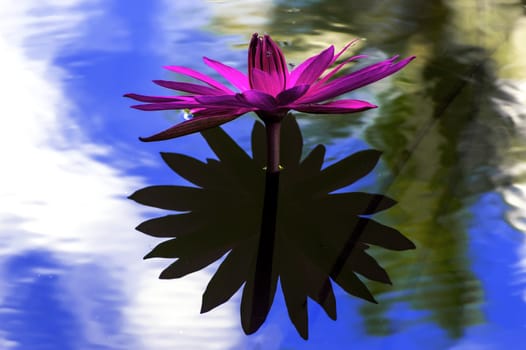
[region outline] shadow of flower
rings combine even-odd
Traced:
[[[355,182],[372,171],[382,154],[378,151],[368,150],[355,153],[323,169],[325,147],[319,144],[302,160],[303,142],[300,130],[294,118],[289,116],[282,121],[281,171],[276,175],[274,185],[269,186],[269,177],[265,178],[266,150],[265,127],[256,121],[252,133],[252,158],[219,127],[200,132],[219,160],[207,159],[206,163],[181,154],[163,152],[161,156],[172,170],[198,187],[172,186],[152,186],[137,191],[129,197],[142,205],[182,212],[148,220],[138,226],[137,230],[155,237],[175,237],[157,245],[145,258],[159,257],[177,259],[161,273],[160,278],[166,279],[179,278],[199,270],[224,257],[203,294],[201,313],[206,312],[229,300],[244,284],[241,306],[241,323],[246,334],[255,333],[264,322],[271,306],[279,277],[290,319],[303,339],[308,339],[308,297],[317,302],[331,319],[336,319],[336,302],[332,287],[331,279],[348,293],[371,302],[376,302],[369,290],[356,274],[381,283],[391,283],[386,271],[366,251],[370,244],[393,250],[415,249],[415,245],[396,230],[372,220],[368,216],[393,206],[395,201],[383,195],[358,192],[331,193]],[[264,210],[265,191],[274,191],[277,198],[277,211]],[[264,248],[270,257],[263,267],[258,267],[259,255]],[[268,228],[276,234],[272,241],[264,243],[261,239]]]

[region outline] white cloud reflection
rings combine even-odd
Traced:
[[[11,257],[35,250],[49,251],[62,267],[59,271],[33,271],[35,279],[45,275],[58,277],[62,294],[57,296],[80,321],[86,342],[116,349],[228,349],[238,342],[240,333],[237,308],[228,304],[207,315],[199,315],[201,293],[210,274],[205,271],[176,281],[158,281],[157,276],[165,262],[142,262],[141,257],[157,241],[150,240],[134,231],[132,227],[144,219],[141,215],[142,208],[123,197],[146,185],[138,178],[127,175],[120,170],[95,159],[99,154],[111,154],[111,148],[89,142],[77,120],[91,117],[71,103],[65,85],[69,72],[53,62],[63,50],[102,49],[113,51],[120,45],[105,45],[112,39],[112,35],[93,35],[94,31],[106,31],[121,38],[126,36],[117,18],[110,17],[103,5],[108,7],[112,2],[72,0],[36,1],[0,1],[0,94],[2,98],[2,136],[0,140],[0,158],[2,162],[0,196],[0,314],[5,312],[6,297],[15,291],[16,285],[5,278],[7,263]],[[116,325],[107,325],[105,317],[109,308],[116,308],[122,322]],[[0,348],[15,346],[8,332],[0,326]]]
[[[499,101],[498,106],[505,116],[509,118],[515,129],[517,134],[510,137],[510,142],[511,146],[506,152],[502,171],[510,180],[510,184],[503,187],[500,191],[505,201],[508,205],[508,209],[506,213],[506,219],[513,227],[525,234],[526,234],[526,130],[526,81],[509,81],[501,81],[500,88],[511,97],[508,101]],[[517,271],[516,283],[520,285],[524,285],[526,281],[526,237],[522,236],[521,243],[518,248],[520,259],[516,265]],[[526,290],[523,286],[522,297],[526,303]]]
[[[509,207],[506,213],[506,220],[514,227],[526,235],[526,100],[526,66],[524,58],[526,51],[524,43],[526,36],[526,18],[522,17],[516,21],[508,42],[504,46],[501,57],[505,64],[500,64],[499,75],[503,78],[499,79],[499,88],[508,95],[508,99],[495,101],[500,110],[514,128],[516,134],[509,137],[510,148],[504,154],[505,160],[502,167],[502,171],[510,180],[510,184],[501,189],[502,196]],[[517,283],[522,286],[526,281],[526,238],[524,235],[518,248],[520,259],[516,265],[517,270]],[[526,290],[522,287],[522,298],[526,303]]]

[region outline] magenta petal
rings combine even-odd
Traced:
[[[313,93],[308,94],[301,99],[301,103],[306,103],[319,102],[334,98],[343,94],[361,87],[379,80],[385,77],[395,73],[407,65],[407,64],[416,57],[412,56],[402,60],[394,64],[393,63],[397,56],[396,56],[385,61],[380,62],[364,68],[329,82],[325,86],[321,87]]]
[[[230,108],[234,108],[238,107],[243,108],[249,108],[252,106],[245,101],[245,100],[241,98],[241,94],[234,95],[209,96],[196,96],[195,99],[198,103],[198,107]]]
[[[279,46],[267,35],[261,37],[256,33],[253,34],[249,47],[248,62],[248,69],[249,83],[251,88],[266,92],[274,96],[280,91],[286,88],[286,83],[288,76],[288,71],[285,58]],[[255,72],[263,72],[263,74]]]
[[[170,139],[190,134],[221,125],[238,117],[240,115],[220,115],[220,116],[196,118],[185,121],[170,128],[157,134],[153,135],[149,137],[140,137],[139,139],[145,142],[158,141]]]
[[[180,101],[176,102],[153,103],[138,105],[130,106],[133,108],[146,111],[170,110],[187,109],[194,108],[200,106],[194,101]]]
[[[169,81],[163,80],[154,80],[153,82],[158,85],[167,88],[179,91],[200,95],[221,95],[225,94],[225,92],[216,88],[212,88],[210,87],[192,83],[180,82]]]
[[[279,106],[285,106],[295,101],[301,97],[309,90],[310,86],[308,85],[298,85],[286,90],[279,93],[276,97]]]
[[[266,93],[255,90],[249,90],[242,93],[241,97],[246,103],[246,104],[258,109],[265,110],[274,110],[277,106],[277,100],[272,96]]]
[[[249,46],[248,55],[248,76],[250,87],[254,89],[253,75],[253,71],[256,66],[256,57],[260,57],[261,45],[261,41],[259,37],[258,33],[253,33]],[[260,67],[260,63],[259,64]]]
[[[346,100],[342,100],[334,101],[323,104],[301,104],[290,106],[295,110],[303,112],[317,114],[317,113],[332,114],[340,114],[358,112],[377,107],[377,106],[365,101],[348,99]]]
[[[231,83],[242,91],[249,89],[249,84],[247,76],[241,72],[232,67],[226,65],[218,61],[213,60],[206,57],[203,57],[204,62],[209,66],[215,70]]]
[[[209,85],[216,88],[221,90],[227,93],[234,94],[231,90],[222,84],[211,78],[197,71],[193,70],[189,68],[178,66],[165,66],[164,68],[168,70],[172,71],[176,73],[185,75],[204,82]]]
[[[358,39],[354,39],[347,44],[335,55],[334,56],[333,60],[332,60],[331,64],[335,62],[348,48],[356,42],[360,40]]]
[[[358,59],[365,58],[368,56],[366,55],[359,55],[348,58],[334,68],[328,73],[319,80],[319,81],[315,82],[316,87],[317,86],[324,83],[337,73],[340,70],[348,63],[354,61]]]
[[[331,44],[331,46],[323,51],[319,54],[308,59],[295,68],[290,74],[288,86],[300,85],[305,84],[311,84],[317,79],[318,79],[331,63],[333,59],[334,55],[334,48]]]
[[[269,35],[265,35],[263,41],[263,55],[262,59],[266,64],[263,66],[265,67],[264,71],[269,73],[273,79],[273,85],[278,86],[280,91],[286,88],[286,81],[288,77],[288,70],[285,58],[279,46],[271,39]]]
[[[179,96],[170,97],[166,96],[152,96],[142,95],[133,93],[129,93],[124,95],[124,97],[126,97],[142,102],[149,102],[153,103],[162,102],[175,102],[186,101],[183,99]]]
[[[269,74],[257,68],[252,68],[252,88],[266,93],[270,95],[274,96],[280,92],[281,90],[280,86],[275,85],[274,82],[273,77]]]
[[[287,87],[292,87],[296,85],[296,82],[301,74],[305,69],[305,68],[309,66],[316,56],[314,56],[307,59],[293,69],[290,73],[289,78],[287,81]]]
[[[313,60],[308,67],[306,67],[297,80],[295,85],[307,84],[311,84],[319,78],[332,62],[334,55],[334,48],[332,45],[317,56]]]
[[[192,109],[191,112],[194,117],[214,117],[222,115],[241,115],[252,111],[252,109],[239,107],[235,108],[225,108],[213,107],[211,108],[200,108]]]

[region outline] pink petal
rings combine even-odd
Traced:
[[[354,39],[351,41],[342,48],[334,57],[332,62],[330,63],[333,64],[348,48],[358,41],[360,40],[358,39]]]
[[[228,88],[222,84],[211,78],[197,71],[193,70],[189,68],[178,66],[165,66],[164,68],[171,71],[191,77],[206,83],[207,84],[218,89],[222,90],[227,93],[233,94],[233,91]]]
[[[303,112],[317,114],[319,113],[324,114],[340,114],[358,112],[378,107],[365,101],[348,99],[346,100],[342,100],[334,101],[323,104],[301,104],[289,106],[293,109]]]
[[[198,103],[197,107],[210,108],[238,108],[236,107],[245,108],[251,108],[251,105],[246,102],[241,96],[241,94],[236,94],[236,95],[206,96],[196,96],[195,99]]]
[[[308,103],[319,102],[334,98],[348,92],[369,84],[395,73],[407,65],[412,60],[416,57],[412,56],[393,64],[398,55],[387,60],[377,63],[334,80],[328,83],[314,92],[306,95],[301,99],[301,103]]]
[[[146,111],[170,110],[186,109],[190,109],[199,106],[195,102],[174,102],[154,103],[138,105],[130,106],[133,108]]]
[[[279,86],[279,91],[283,90],[286,86],[286,82],[288,75],[288,70],[286,61],[285,57],[280,48],[270,37],[269,35],[265,35],[263,41],[263,53],[264,71],[269,73],[273,78],[273,85]]]
[[[239,107],[233,108],[228,108],[210,107],[208,108],[200,108],[192,109],[191,112],[194,117],[215,117],[221,115],[241,115],[252,111],[252,109]]]
[[[154,80],[153,82],[158,85],[167,88],[179,91],[200,95],[223,95],[225,92],[216,88],[212,88],[210,87],[192,83],[180,82],[169,81],[163,80]]]
[[[124,97],[126,97],[142,102],[154,102],[152,103],[161,102],[176,102],[185,101],[179,96],[170,97],[166,96],[152,96],[142,95],[133,93],[129,93],[124,95]]]
[[[328,80],[342,68],[348,63],[352,61],[354,61],[361,58],[365,58],[368,56],[366,55],[358,55],[349,58],[344,61],[337,66],[328,73],[318,81],[314,83],[316,85],[325,83]]]
[[[240,115],[232,115],[220,115],[212,117],[206,117],[196,118],[185,121],[170,128],[157,134],[153,135],[149,137],[140,137],[139,139],[145,142],[158,141],[170,139],[190,134],[214,127],[225,123],[234,119]]]
[[[278,102],[278,105],[283,106],[285,106],[295,101],[301,97],[308,91],[310,86],[308,85],[298,85],[283,91],[278,94],[276,98]]]
[[[319,78],[321,74],[325,71],[332,61],[334,56],[334,48],[331,44],[331,46],[323,51],[319,54],[310,58],[303,62],[294,69],[290,74],[288,83],[288,87],[291,87],[295,85],[312,84],[315,80]]]
[[[206,57],[203,57],[204,62],[209,66],[215,70],[231,83],[235,86],[242,91],[249,89],[249,84],[247,76],[241,72],[234,68],[226,65],[218,61],[213,60]]]
[[[252,73],[252,89],[258,90],[266,93],[275,97],[281,90],[280,86],[275,85],[273,77],[269,74],[257,68],[253,68]]]
[[[273,96],[266,93],[255,90],[248,90],[241,94],[242,99],[246,102],[246,104],[258,109],[265,110],[269,111],[275,109],[277,106],[277,100]]]
[[[253,79],[253,69],[256,68],[256,57],[261,57],[260,53],[261,49],[259,34],[255,32],[252,36],[249,46],[248,55],[248,74],[249,82],[251,87],[254,88]]]
[[[279,46],[267,35],[262,38],[256,33],[254,33],[249,46],[248,57],[248,72],[250,87],[262,91],[275,95],[286,87],[286,82],[288,78],[288,71],[285,58]],[[261,80],[265,80],[269,84],[263,84]],[[266,74],[257,73],[258,71]]]

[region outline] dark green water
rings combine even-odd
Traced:
[[[411,322],[432,322],[453,338],[461,338],[470,326],[488,322],[484,309],[489,302],[482,283],[474,268],[473,254],[499,263],[498,253],[473,250],[473,240],[499,246],[498,237],[520,245],[523,240],[520,235],[511,235],[500,227],[487,226],[478,220],[492,211],[491,205],[476,205],[484,196],[493,194],[505,202],[502,220],[520,232],[525,228],[524,218],[526,141],[525,134],[526,67],[521,42],[525,37],[525,5],[516,1],[284,1],[248,6],[235,18],[230,18],[227,13],[219,14],[209,29],[219,33],[234,33],[241,30],[267,32],[282,43],[286,56],[294,58],[305,57],[328,44],[340,47],[354,37],[366,38],[354,51],[369,55],[373,60],[397,54],[403,56],[416,55],[417,59],[395,77],[353,94],[358,98],[371,99],[381,108],[355,116],[299,116],[308,141],[329,143],[337,150],[335,156],[345,153],[349,137],[361,138],[371,146],[383,151],[383,167],[377,183],[373,186],[397,199],[400,203],[381,218],[396,227],[418,244],[415,252],[389,254],[378,252],[378,258],[392,275],[394,288],[371,285],[373,291],[381,295],[381,305],[366,305],[360,308],[367,334],[381,336],[395,334],[400,326],[397,319],[386,315],[394,304],[403,303],[412,309],[425,312]],[[214,5],[219,9],[228,7],[227,2]]]

